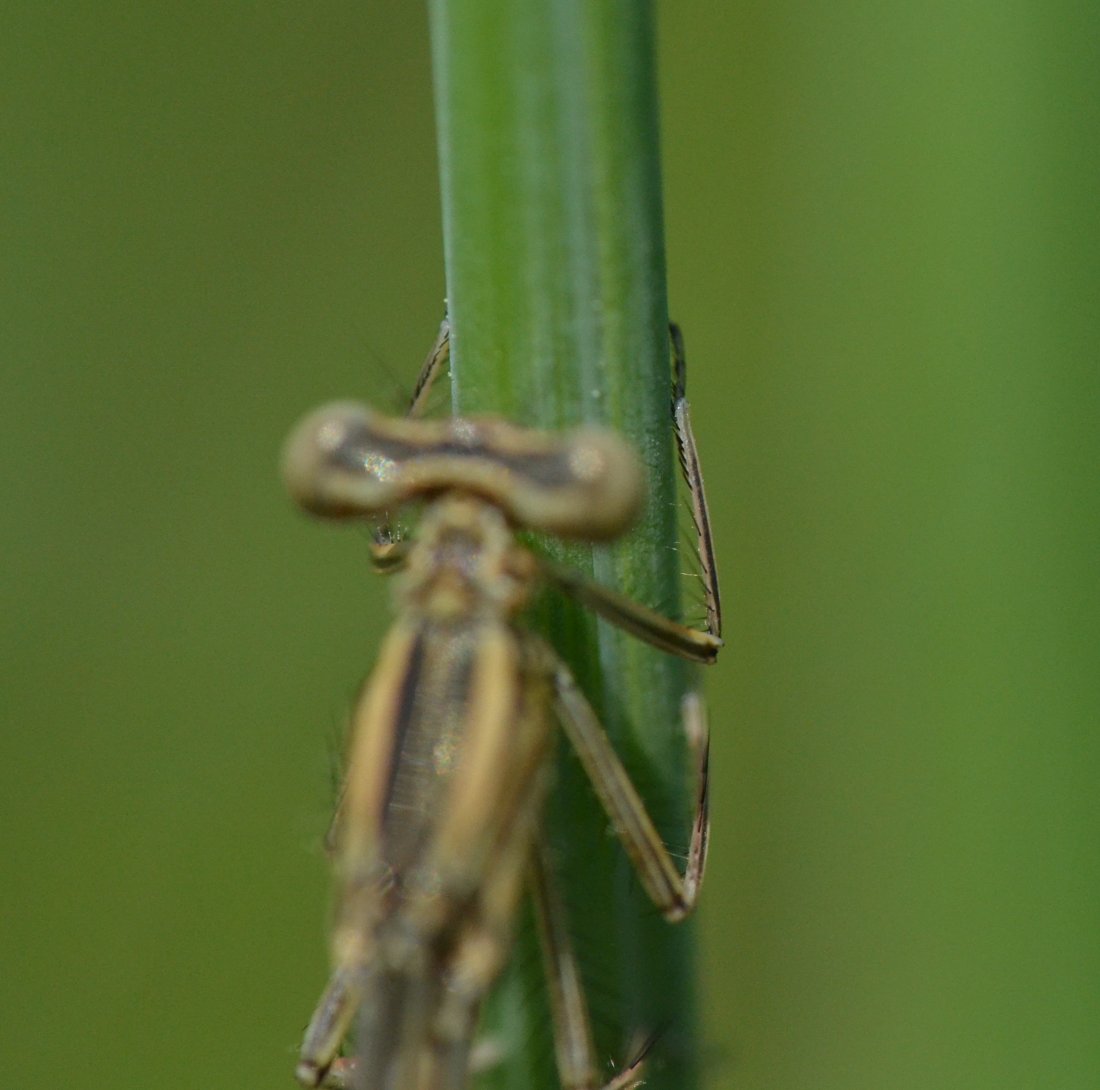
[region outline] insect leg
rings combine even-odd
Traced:
[[[704,873],[709,835],[708,798],[708,770],[709,734],[701,695],[689,690],[682,702],[683,727],[696,760],[697,788],[692,832],[685,872],[681,875],[648,814],[644,804],[593,711],[565,663],[547,646],[545,650],[553,686],[555,711],[649,897],[667,919],[675,923],[690,914],[696,902]]]
[[[540,556],[537,560],[541,574],[565,593],[606,620],[658,649],[696,663],[709,664],[714,662],[724,642],[718,635],[681,624],[646,606],[597,583],[570,567]]]
[[[405,413],[406,418],[416,418],[422,415],[428,403],[434,385],[449,358],[450,348],[450,337],[449,322],[446,315],[441,322],[436,338],[418,374],[410,400]],[[400,568],[404,561],[407,549],[399,528],[386,519],[373,528],[371,538],[371,561],[373,569],[382,574],[387,574]]]
[[[543,575],[570,596],[611,623],[661,650],[691,661],[706,664],[714,662],[723,643],[721,638],[722,620],[719,587],[708,503],[686,395],[686,363],[682,336],[678,327],[673,324],[670,328],[673,363],[671,414],[679,462],[689,491],[706,612],[706,628],[701,630],[676,622],[652,609],[595,582],[571,568],[542,557],[538,560]]]
[[[437,336],[419,372],[405,415],[410,418],[419,417],[423,413],[435,382],[449,358],[450,348],[450,340],[449,319],[445,316],[441,322]]]
[[[364,1070],[373,1073],[405,1070],[413,1051],[401,1046],[406,1040],[419,1041],[424,1035],[430,980],[414,966],[405,971],[385,967],[382,952],[365,928],[352,948],[343,950],[307,1029],[295,1074],[300,1084],[307,1088],[361,1087]],[[355,1061],[339,1057],[340,1048],[358,1015]],[[361,1059],[368,1056],[365,1069]]]
[[[554,1030],[555,1054],[559,1077],[563,1090],[595,1090],[600,1084],[595,1057],[595,1048],[589,1012],[579,968],[570,937],[566,912],[553,876],[552,862],[545,844],[541,839],[536,846],[529,871],[530,882],[545,970]],[[640,1057],[602,1086],[602,1090],[628,1090],[639,1083],[642,1073],[642,1062]]]
[[[347,1084],[342,1081],[344,1068],[336,1058],[356,1012],[362,995],[362,969],[339,966],[333,973],[311,1020],[301,1047],[299,1062],[295,1074],[300,1084],[305,1088],[328,1087],[339,1087]]]
[[[722,626],[720,597],[709,511],[699,458],[690,419],[690,408],[686,395],[686,358],[681,330],[676,324],[670,324],[673,364],[672,418],[680,466],[691,496],[692,517],[695,529],[707,617],[707,631],[720,639]]]
[[[594,1041],[583,984],[569,934],[565,908],[554,882],[546,845],[540,840],[534,853],[530,868],[530,882],[545,970],[554,1030],[555,1052],[559,1077],[564,1090],[589,1090],[596,1085]]]

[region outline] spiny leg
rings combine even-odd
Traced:
[[[450,335],[449,322],[446,315],[441,322],[438,333],[419,372],[405,414],[405,418],[417,418],[423,415],[435,384],[449,358],[450,350]],[[388,574],[400,568],[404,561],[406,552],[399,528],[386,519],[374,527],[371,536],[371,560],[374,570],[382,574]]]
[[[692,662],[709,665],[715,661],[723,643],[722,639],[708,631],[702,631],[672,620],[657,611],[590,579],[573,568],[539,555],[537,561],[541,575],[576,601],[619,628],[660,650]]]
[[[564,904],[554,883],[546,845],[540,841],[534,853],[530,869],[532,894],[554,1026],[555,1053],[560,1081],[564,1090],[595,1087],[595,1046],[583,984],[570,938]]]
[[[707,616],[707,631],[720,639],[722,626],[720,597],[709,511],[701,468],[690,417],[690,408],[686,395],[686,358],[681,330],[676,324],[670,324],[673,364],[672,417],[680,466],[691,496],[692,517],[696,533],[698,554]]]
[[[708,503],[686,395],[686,363],[682,336],[678,327],[673,324],[670,328],[673,363],[671,417],[681,471],[689,491],[706,613],[706,627],[702,630],[677,622],[648,607],[597,583],[571,568],[546,558],[539,557],[540,568],[544,576],[573,598],[611,623],[661,650],[693,662],[711,665],[723,645],[720,595]]]
[[[449,319],[445,316],[441,322],[437,336],[420,370],[405,415],[408,419],[422,416],[434,385],[449,357],[450,351],[450,340]]]
[[[595,1057],[595,1048],[589,1012],[579,968],[570,937],[567,915],[553,876],[552,862],[545,844],[541,839],[536,846],[530,868],[530,883],[549,994],[558,1074],[563,1090],[595,1090],[600,1086]],[[637,1085],[641,1078],[643,1057],[639,1056],[603,1086],[600,1090],[627,1090]]]
[[[590,704],[578,687],[567,665],[546,645],[545,656],[552,681],[556,714],[580,759],[598,797],[648,896],[667,919],[675,923],[693,911],[704,875],[709,837],[709,808],[708,785],[709,734],[702,697],[691,690],[682,699],[682,725],[696,760],[697,789],[691,838],[684,874],[680,873]]]
[[[704,703],[699,692],[689,691],[682,700],[682,723],[697,764],[697,792],[691,839],[684,874],[679,872],[595,714],[564,663],[549,650],[556,711],[650,899],[669,920],[680,920],[691,912],[697,900],[705,869],[709,837],[708,779],[709,737]],[[722,644],[720,599],[707,501],[686,396],[686,368],[681,332],[670,326],[674,362],[672,417],[680,465],[689,489],[707,612],[707,630],[701,631],[674,621],[653,610],[587,579],[572,569],[541,560],[544,573],[571,596],[617,626],[661,650],[698,663],[713,663]]]

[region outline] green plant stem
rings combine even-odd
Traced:
[[[597,421],[609,424],[636,442],[647,466],[652,494],[642,523],[622,546],[598,550],[558,549],[603,582],[675,615],[679,598],[675,472],[669,429],[669,371],[652,10],[643,0],[431,0],[431,15],[456,413],[491,412],[550,429]],[[661,1031],[647,1085],[690,1088],[694,1081],[692,949],[688,927],[667,925],[645,899],[572,757],[564,755],[548,821],[586,979],[600,1057],[628,1061],[632,1035]],[[668,844],[685,845],[689,802],[678,710],[686,674],[683,667],[557,599],[545,601],[537,619],[570,663],[640,787]],[[538,956],[526,934],[490,1010],[491,1032],[504,1045],[505,1061],[482,1077],[484,1086],[556,1087]]]

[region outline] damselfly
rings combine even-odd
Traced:
[[[587,427],[556,434],[525,429],[496,418],[417,420],[449,352],[446,322],[418,382],[408,417],[394,419],[342,402],[319,410],[303,420],[287,442],[283,466],[289,490],[305,510],[327,518],[374,520],[376,566],[399,571],[396,617],[354,711],[347,774],[331,837],[339,890],[332,944],[335,969],[306,1033],[297,1073],[302,1085],[383,1090],[460,1090],[466,1083],[478,1013],[508,954],[519,900],[525,886],[533,896],[547,968],[560,1081],[567,1090],[592,1090],[601,1085],[583,991],[539,830],[543,802],[550,785],[555,720],[566,733],[649,897],[670,922],[682,919],[694,906],[704,869],[707,845],[707,731],[701,698],[692,691],[683,702],[683,724],[697,763],[698,796],[686,867],[681,875],[585,696],[554,649],[517,620],[540,581],[555,585],[608,621],[668,653],[699,663],[712,663],[720,647],[720,613],[708,515],[685,395],[682,344],[674,328],[673,430],[692,499],[707,612],[706,631],[686,627],[538,555],[515,539],[518,530],[595,542],[615,539],[633,523],[645,493],[642,473],[633,449],[611,431]],[[398,511],[421,504],[418,530],[408,539],[389,532]],[[607,1090],[623,1090],[639,1081],[637,1061],[606,1084]],[[358,1011],[353,1058],[338,1055]]]

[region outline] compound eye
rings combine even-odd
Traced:
[[[392,503],[400,474],[397,459],[379,442],[374,426],[375,414],[367,407],[353,403],[340,402],[327,405],[311,413],[294,428],[284,447],[282,461],[283,479],[293,499],[306,510],[314,514],[335,518],[374,514],[384,511]]]

